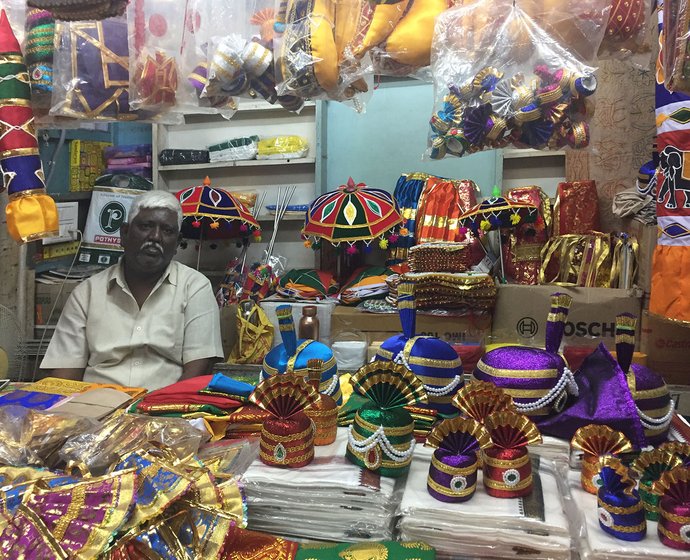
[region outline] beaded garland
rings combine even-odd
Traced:
[[[584,100],[596,91],[596,80],[593,74],[578,74],[566,69],[541,64],[534,67],[531,77],[520,73],[510,76],[493,67],[485,67],[468,83],[451,85],[441,107],[431,118],[430,158],[441,159],[447,154],[461,156],[485,149],[503,148],[511,144],[518,148],[559,149],[564,147],[583,148],[589,144],[589,127],[585,119],[589,113]]]

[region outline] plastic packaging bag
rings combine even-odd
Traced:
[[[297,136],[279,136],[277,137],[267,138],[263,139],[258,142],[258,148],[257,159],[286,159],[303,158],[307,156],[309,152],[309,145],[305,138]]]
[[[53,466],[54,462],[53,453],[59,449],[67,438],[86,431],[97,429],[101,423],[93,419],[69,415],[42,412],[16,405],[0,406],[0,462],[7,465],[18,466],[36,465],[43,466]]]
[[[611,59],[629,60],[634,64],[644,69],[648,69],[651,52],[651,40],[650,26],[653,22],[651,15],[650,3],[643,0],[612,0],[602,44],[599,49],[598,55],[600,59]]]
[[[179,56],[181,49],[182,30],[185,13],[182,3],[176,0],[135,0],[128,8],[129,48],[130,62],[129,102],[133,110],[141,109],[158,113],[170,110],[176,105],[176,97],[179,84]]]
[[[182,116],[168,113],[162,119],[160,114],[134,111],[129,104],[129,56],[127,22],[125,16],[100,21],[58,22],[56,28],[56,48],[54,58],[54,83],[50,115],[68,117],[85,120],[118,121],[148,120],[173,124],[182,122]]]
[[[112,416],[101,426],[89,429],[83,429],[64,443],[59,452],[60,458],[68,464],[75,464],[97,477],[133,450],[140,449],[146,450],[152,447],[168,449],[179,459],[185,459],[196,453],[200,445],[205,439],[205,435],[194,427],[186,420],[179,418],[152,417],[130,414],[123,414],[116,416]]]
[[[686,0],[665,0],[663,11],[663,54],[662,58],[664,70],[664,81],[666,88],[670,91],[677,91],[690,93],[690,61],[688,57],[690,53],[690,11]]]
[[[489,11],[481,2],[446,11],[437,20],[432,68],[435,79],[435,111],[431,118],[428,157],[441,160],[447,154],[460,156],[485,149],[501,148],[511,145],[518,148],[560,149],[566,146],[581,148],[589,144],[588,118],[592,111],[589,98],[596,89],[594,69],[584,64],[546,33],[519,7],[510,0],[499,0],[491,3]],[[486,16],[481,26],[476,27],[471,23],[478,14]]]
[[[254,159],[257,154],[257,145],[260,139],[256,136],[247,136],[249,137],[234,138],[208,147],[209,153],[209,158],[210,162],[217,162],[243,160],[247,160]]]
[[[278,29],[285,30],[274,39],[274,52],[276,59],[276,70],[277,90],[279,94],[293,94],[303,98],[322,98],[340,101],[352,100],[358,110],[363,110],[363,98],[352,99],[359,94],[367,92],[370,88],[366,78],[372,72],[371,65],[355,60],[353,49],[356,36],[361,30],[358,24],[362,2],[358,0],[294,0],[278,1],[277,19]]]

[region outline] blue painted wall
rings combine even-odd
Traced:
[[[501,184],[501,166],[496,164],[497,150],[491,150],[460,158],[450,157],[440,160],[421,160],[425,151],[429,127],[428,123],[433,109],[433,85],[411,81],[402,81],[395,83],[383,83],[373,94],[366,106],[366,113],[358,114],[343,104],[332,102],[323,102],[322,145],[325,149],[323,164],[325,171],[321,187],[324,192],[335,189],[351,176],[357,182],[364,182],[370,186],[392,191],[401,173],[418,171],[451,178],[472,180],[479,185],[484,195],[490,195],[494,184]]]

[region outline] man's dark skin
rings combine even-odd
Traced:
[[[141,308],[174,256],[180,239],[180,233],[177,224],[177,215],[174,211],[164,208],[141,208],[131,224],[123,223],[120,229],[121,235],[121,245],[124,250],[124,274],[126,282],[140,309]],[[180,380],[210,373],[214,359],[200,359],[183,364],[183,372]],[[52,371],[51,376],[82,381],[85,369],[81,368],[59,368]]]

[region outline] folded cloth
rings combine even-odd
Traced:
[[[313,269],[292,269],[282,275],[276,288],[277,293],[286,297],[294,297],[300,299],[322,299],[328,296],[335,295],[338,291],[338,285],[332,273]]]
[[[493,498],[485,492],[482,473],[478,473],[476,493],[471,500],[455,504],[440,502],[429,495],[426,485],[433,449],[417,445],[400,507],[401,517],[400,525],[402,538],[412,540],[421,539],[437,549],[437,558],[451,558],[461,546],[465,557],[482,556],[490,549],[492,558],[514,558],[524,549],[529,549],[530,558],[556,558],[565,560],[570,558],[571,541],[568,520],[564,512],[554,462],[533,458],[534,490],[528,497],[506,500]]]
[[[384,295],[388,293],[388,286],[385,279],[392,273],[387,267],[379,267],[371,266],[369,267],[360,267],[356,269],[344,284],[339,294],[340,301],[347,305],[358,303],[365,299]]]
[[[329,544],[325,543],[307,544],[301,544],[297,552],[296,560],[322,560],[365,559],[369,560],[390,558],[392,560],[435,560],[436,556],[434,549],[425,543],[421,542],[405,542],[401,543],[390,541],[383,542],[348,544]]]
[[[205,394],[219,394],[227,395],[240,401],[245,402],[255,387],[251,384],[241,381],[233,379],[221,373],[215,373],[205,389],[201,391]]]
[[[216,394],[205,394],[204,392],[213,378],[210,374],[181,381],[148,394],[135,405],[137,411],[144,412],[153,405],[168,405],[167,412],[188,412],[184,409],[189,405],[210,405],[224,411],[233,410],[241,406],[241,402],[229,396],[220,396]],[[157,412],[162,413],[164,409],[158,408]]]
[[[401,275],[401,281],[413,281],[415,285],[415,296],[418,309],[445,307],[458,308],[466,308],[473,311],[478,310],[488,310],[494,308],[497,290],[491,275],[480,273],[410,273]]]

